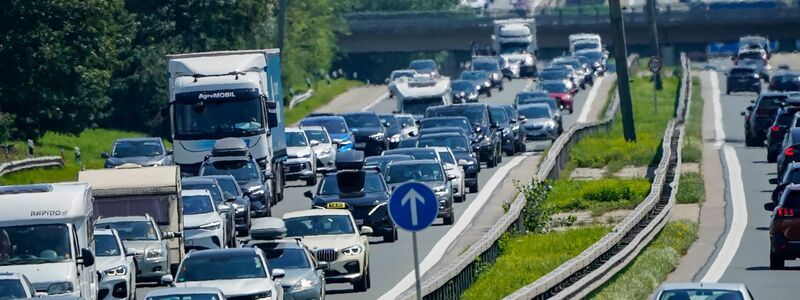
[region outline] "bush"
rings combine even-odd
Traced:
[[[588,181],[564,179],[555,181],[552,189],[546,201],[547,207],[551,208],[557,211],[591,210],[603,211],[617,209],[628,209],[633,208],[646,198],[650,188],[650,182],[644,179],[621,179],[612,178],[608,179],[601,179]]]
[[[704,198],[705,194],[703,176],[697,172],[689,172],[687,173],[681,174],[678,190],[676,197],[676,202],[680,204],[695,203],[701,202]]]
[[[533,180],[527,184],[523,184],[515,180],[514,184],[519,193],[525,197],[525,205],[522,212],[524,226],[526,231],[535,233],[544,232],[549,230],[550,220],[553,210],[543,205],[548,196],[550,186],[546,183]]]

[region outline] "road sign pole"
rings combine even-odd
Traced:
[[[421,300],[422,298],[421,282],[420,278],[419,263],[418,253],[417,240],[417,232],[412,232],[413,253],[414,261],[415,278],[416,294],[416,299]]]
[[[611,26],[612,39],[614,44],[615,51],[616,69],[618,80],[618,93],[620,101],[620,108],[622,119],[623,129],[625,140],[631,142],[636,142],[636,137],[635,126],[633,116],[628,69],[626,44],[624,28],[624,23],[620,0],[609,0],[609,14]]]
[[[653,90],[654,109],[656,115],[658,113],[657,100],[657,95],[656,93],[658,89],[658,83],[655,81],[658,80],[654,77],[658,75],[654,75]],[[654,74],[659,74],[657,73],[656,73]]]

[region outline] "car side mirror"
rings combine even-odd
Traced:
[[[763,205],[765,206],[763,206],[766,211],[774,211],[774,210],[776,207],[777,206],[776,203],[772,202],[768,202]]]
[[[160,283],[163,285],[172,285],[172,284],[174,280],[173,276],[170,274],[169,274],[162,276],[160,279]]]
[[[478,133],[480,133],[482,129],[480,128],[482,127],[477,127],[476,129],[475,127],[475,132]]]
[[[319,145],[321,143],[317,140],[311,140],[310,142],[310,146],[313,147],[315,147]]]
[[[453,180],[457,179],[457,176],[453,175],[447,175],[447,179],[449,180]]]
[[[496,129],[498,128],[498,124],[496,123],[492,123],[490,126],[491,129]]]
[[[319,261],[316,269],[324,271],[329,269],[329,265],[328,262],[323,261]]]
[[[167,150],[167,155],[171,155],[175,152],[171,149]]]
[[[313,202],[314,198],[313,193],[310,191],[306,191],[302,194],[306,197],[312,200]]]
[[[284,278],[286,275],[285,271],[282,269],[274,269],[272,272],[273,281],[274,280]]]
[[[417,134],[414,132],[410,132],[407,134],[411,137],[415,137]]]
[[[175,237],[175,233],[173,232],[164,232],[162,235],[163,239],[174,239]]]
[[[34,295],[34,297],[39,298],[47,297],[50,295],[46,292],[35,292]]]
[[[385,122],[384,121],[383,126],[387,128],[390,127],[391,127],[391,124],[389,122]]]
[[[778,183],[778,178],[770,178],[769,181],[770,184],[777,185]]]
[[[132,249],[125,248],[124,250],[125,250],[126,257],[134,257],[137,253],[138,252]]]
[[[468,164],[467,160],[461,159],[459,159],[457,163],[459,164],[457,165],[463,166]]]
[[[93,254],[89,249],[85,248],[84,248],[82,249],[81,250],[81,257],[79,257],[79,262],[85,267],[90,267],[94,265],[95,263],[95,258]]]
[[[361,234],[364,235],[372,235],[374,232],[372,228],[368,226],[361,226],[360,231]]]
[[[229,196],[231,197],[227,197],[226,200],[227,203],[232,203],[236,201],[236,197],[234,196]]]
[[[108,153],[104,152],[100,154],[101,158],[106,159],[107,159],[111,156]]]
[[[516,124],[517,122],[517,120],[515,119],[510,119],[509,122],[511,124]]]
[[[751,105],[752,104],[755,104],[755,100],[750,100]]]
[[[747,114],[745,112],[741,112],[740,114],[741,116],[745,116]]]

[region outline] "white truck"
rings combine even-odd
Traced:
[[[395,86],[396,90],[397,106],[397,113],[408,114],[415,116],[423,116],[428,107],[440,105],[452,105],[450,81],[449,77],[439,75],[435,76],[425,75],[415,75],[415,77],[405,80],[398,81]]]
[[[536,56],[538,49],[536,34],[536,24],[535,19],[520,19],[494,20],[494,34],[492,35],[493,49],[504,61],[504,75],[515,78],[524,77],[534,77],[538,75],[536,64]]]
[[[93,211],[91,187],[85,183],[62,183],[12,186],[0,186],[0,273],[23,273],[30,281],[37,293],[46,293],[50,295],[68,296],[96,300],[98,293],[98,286],[94,252],[94,237],[93,233],[95,217]]]
[[[280,53],[278,49],[226,51],[168,55],[169,113],[171,124],[171,136],[174,146],[174,162],[181,167],[181,175],[196,175],[205,157],[210,154],[216,140],[232,137],[243,139],[274,188],[271,197],[278,201],[282,199],[285,179],[283,163],[288,159],[285,140],[281,83]]]
[[[599,34],[593,33],[576,33],[574,34],[570,34],[568,38],[569,42],[569,47],[570,53],[574,54],[579,51],[593,50],[602,52],[604,51],[603,47],[602,40]]]

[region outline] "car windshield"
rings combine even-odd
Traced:
[[[17,279],[2,279],[0,282],[0,299],[4,300],[7,299],[24,299],[28,298],[22,284],[21,280]]]
[[[288,147],[303,147],[308,146],[308,145],[305,134],[302,132],[287,132],[285,133],[286,137],[286,143]]]
[[[567,86],[562,83],[540,83],[539,86],[540,89],[545,90],[551,92],[558,92],[560,93],[567,92]]]
[[[343,116],[346,122],[348,127],[353,128],[370,128],[381,127],[379,118],[373,114],[349,114]]]
[[[451,105],[453,106],[442,107],[436,108],[429,117],[435,117],[439,116],[444,117],[452,116],[453,117],[462,116],[467,117],[470,123],[480,125],[484,124],[485,120],[484,121],[485,111],[485,106],[477,105]]]
[[[156,230],[150,221],[121,221],[119,222],[105,223],[99,224],[95,227],[103,228],[108,227],[116,230],[123,241],[153,240],[157,240],[158,238]]]
[[[430,128],[447,127],[459,127],[466,130],[467,134],[472,131],[471,127],[467,119],[457,118],[451,119],[423,119],[420,123],[420,129]]]
[[[324,144],[330,143],[328,136],[325,132],[326,131],[309,129],[304,129],[304,131],[309,141],[314,140],[316,140]]]
[[[259,247],[264,251],[270,268],[275,269],[309,269],[311,266],[305,250],[297,248],[265,248]]]
[[[603,57],[603,53],[598,51],[586,51],[578,53],[579,56],[584,57],[590,62],[595,62],[601,60]]]
[[[469,145],[465,138],[461,136],[448,136],[444,137],[439,136],[435,137],[423,137],[418,140],[418,147],[430,147],[435,146],[446,147],[450,148],[454,152],[466,152],[470,151]]]
[[[503,43],[501,46],[500,53],[503,54],[519,54],[526,53],[529,45],[528,43]]]
[[[204,182],[191,182],[182,184],[182,190],[207,190],[211,195],[214,202],[220,202],[224,200],[223,196],[220,192],[219,188],[217,184],[213,183],[213,181],[208,181]]]
[[[267,278],[267,268],[259,257],[253,254],[237,254],[227,253],[223,255],[212,255],[190,256],[184,259],[180,266],[177,276],[176,282],[181,283],[185,282],[238,279]]]
[[[264,119],[262,113],[261,101],[259,97],[234,101],[217,101],[177,102],[174,107],[175,115],[175,135],[198,136],[232,136],[232,134],[248,133],[261,130]]]
[[[42,225],[33,225],[0,227],[0,266],[5,265],[40,264],[61,262],[73,259],[70,244],[70,233],[66,224],[44,224]]]
[[[100,235],[94,235],[95,244],[94,248],[95,252],[95,256],[102,257],[120,256],[121,252],[121,249],[119,249],[116,238],[112,235],[106,234]]]
[[[737,300],[744,300],[743,295],[739,291],[723,290],[709,289],[703,288],[705,289],[682,289],[663,291],[658,300],[687,299],[714,299]]]
[[[259,178],[258,169],[255,163],[250,160],[225,160],[223,161],[215,161],[210,163],[204,164],[202,176],[213,175],[232,175],[238,182],[245,182]]]
[[[218,178],[217,181],[220,187],[226,195],[226,199],[228,198],[226,194],[230,194],[234,196],[239,196],[242,190],[238,187],[236,182],[234,178],[227,177],[229,178]]]
[[[457,91],[470,91],[474,90],[475,87],[473,83],[468,81],[453,81],[451,85],[452,90]]]
[[[497,62],[481,61],[476,61],[478,62],[473,62],[472,67],[473,70],[478,70],[490,72],[494,72],[500,69]]]
[[[182,196],[181,199],[182,199],[183,213],[185,215],[192,215],[209,213],[214,212],[214,204],[210,197],[201,195],[195,195],[191,196]]]
[[[397,117],[398,121],[401,125],[404,124],[407,126],[414,126],[415,122],[413,118],[408,116],[399,116]]]
[[[420,115],[424,114],[428,107],[440,105],[444,105],[443,97],[439,96],[439,97],[413,98],[414,99],[404,98],[403,101],[403,112],[409,114]]]
[[[125,157],[148,156],[158,156],[163,155],[163,150],[160,141],[119,141],[114,144],[112,156],[115,157]]]
[[[367,173],[364,178],[365,178],[363,190],[364,193],[370,193],[385,192],[385,188],[383,180],[379,174],[375,173]],[[322,179],[318,193],[320,195],[338,195],[340,191],[336,175],[329,175],[331,176],[326,176]]]
[[[415,72],[409,71],[396,71],[391,73],[391,80],[395,80],[401,78],[410,78],[414,76]]]
[[[563,80],[567,78],[569,73],[565,70],[546,70],[548,71],[544,71],[539,74],[539,79],[542,80]]]
[[[430,73],[435,71],[437,66],[435,62],[431,60],[415,60],[410,63],[409,68],[421,73]]]
[[[190,293],[192,294],[178,295],[180,294],[149,297],[146,298],[146,300],[221,300],[217,294],[212,294]]]
[[[494,122],[503,123],[508,122],[508,117],[505,111],[502,107],[493,107],[495,106],[491,107],[490,108],[491,117]]]
[[[761,60],[762,58],[762,53],[757,51],[746,51],[748,52],[743,52],[738,55],[739,60],[743,60],[747,59],[754,60]]]
[[[399,183],[410,181],[443,181],[444,177],[441,165],[434,163],[416,163],[414,164],[390,164],[386,173],[386,181],[388,184]]]
[[[381,170],[385,170],[387,165],[392,162],[397,161],[411,160],[410,156],[405,158],[393,157],[378,156],[374,156],[372,157],[368,157],[365,161],[365,165],[368,166],[378,166]]]
[[[591,49],[597,49],[599,48],[597,43],[591,42],[582,42],[574,44],[574,51],[588,50]]]
[[[339,134],[348,133],[348,127],[343,119],[335,118],[311,118],[302,120],[300,124],[302,126],[319,126],[323,127],[331,134]]]
[[[475,81],[480,80],[484,80],[488,79],[488,75],[484,72],[480,71],[481,72],[475,71],[466,71],[461,74],[460,79],[465,80]]]
[[[573,67],[573,69],[577,70],[579,69],[581,64],[580,63],[578,60],[560,60],[555,62],[552,64],[557,66],[560,65],[569,66]]]
[[[777,83],[782,84],[795,84],[799,82],[800,82],[800,75],[794,74],[786,74],[782,75],[778,75],[773,77]]]
[[[412,148],[408,149],[402,149],[390,150],[385,153],[388,154],[402,154],[412,156],[412,158],[416,160],[427,159],[439,159],[435,151],[428,149],[419,149]]]
[[[381,123],[388,123],[389,127],[387,128],[387,132],[391,135],[398,134],[401,129],[400,125],[397,119],[397,118],[392,115],[380,115],[379,118]]]
[[[784,95],[779,95],[775,96],[762,96],[757,103],[757,109],[776,110],[782,106],[784,101],[787,97]]]
[[[529,119],[546,118],[550,118],[551,116],[549,108],[540,106],[533,106],[529,107],[523,107],[519,109],[519,113]]]
[[[287,236],[296,237],[327,235],[355,234],[355,231],[350,216],[346,215],[319,215],[315,216],[307,216],[287,218],[284,219],[287,231]]]

